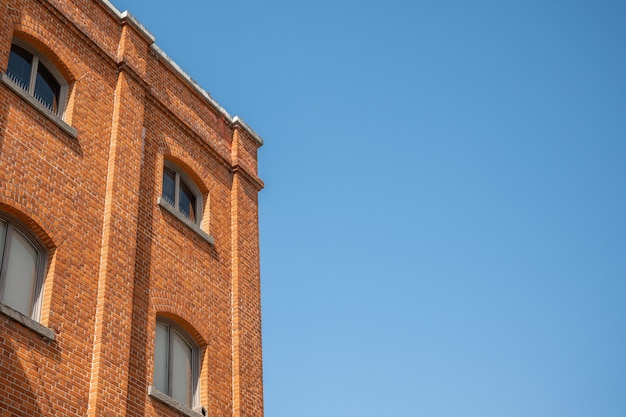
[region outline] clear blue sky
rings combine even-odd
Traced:
[[[449,417],[626,417],[626,3],[622,1],[401,1],[335,1],[112,0],[120,10],[130,10],[156,37],[156,43],[233,115],[238,114],[266,140],[260,151],[260,175],[267,184],[260,197],[266,417],[377,417],[400,416]]]

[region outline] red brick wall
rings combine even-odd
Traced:
[[[147,394],[152,381],[155,322],[157,315],[171,318],[193,338],[201,350],[200,401],[212,416],[263,416],[257,195],[263,184],[257,177],[256,149],[260,146],[253,136],[212,104],[150,47],[153,40],[132,23],[122,19],[98,1],[6,0],[0,3],[0,73],[6,70],[12,38],[19,38],[29,43],[54,64],[70,85],[69,103],[64,119],[78,133],[74,138],[9,88],[0,82],[0,210],[22,220],[49,250],[41,323],[57,334],[52,342],[0,313],[0,416],[20,415],[72,416],[174,416],[179,414]],[[171,161],[192,178],[206,199],[202,229],[214,238],[213,246],[156,203],[161,192],[163,160]]]

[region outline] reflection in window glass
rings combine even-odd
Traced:
[[[59,83],[46,67],[42,65],[38,66],[34,95],[36,99],[50,110],[56,113],[58,110],[58,104],[61,87]]]
[[[7,224],[5,221],[0,219],[0,265],[2,265],[3,256],[4,252],[5,238],[6,234]]]
[[[169,348],[168,335],[169,333],[168,328],[164,323],[157,322],[154,359],[154,381],[153,383],[155,387],[164,393],[168,393],[168,364]]]
[[[180,191],[179,210],[187,217],[191,220],[195,222],[196,218],[195,210],[196,202],[196,198],[194,194],[191,190],[186,183],[181,181],[180,186]]]
[[[164,168],[163,177],[163,186],[162,197],[167,200],[167,202],[174,206],[176,203],[175,192],[176,176],[176,172],[168,168]]]
[[[9,305],[26,316],[30,316],[32,312],[36,280],[36,270],[38,253],[34,246],[20,233],[15,230],[12,231],[10,245],[10,255],[7,260],[6,277],[3,294],[3,302]]]
[[[195,185],[177,170],[168,166],[164,166],[163,173],[162,199],[168,203],[180,213],[184,217],[197,224],[200,223],[202,198]]]
[[[60,104],[62,89],[61,79],[53,74],[54,70],[45,60],[42,56],[32,52],[19,45],[13,44],[11,50],[9,57],[9,61],[6,73],[11,80],[45,107],[56,114],[61,112]]]
[[[194,382],[198,375],[194,369],[194,360],[197,360],[197,352],[182,334],[167,322],[157,321],[156,336],[154,351],[154,373],[153,384],[157,389],[190,408],[192,407],[195,387]]]
[[[186,405],[191,407],[192,401],[192,350],[188,343],[179,335],[174,331],[171,338],[171,353],[172,369],[170,394],[173,398]]]
[[[37,250],[30,241],[14,228],[6,245],[7,249],[5,252],[6,260],[3,273],[4,277],[4,286],[2,294],[2,302],[12,307],[21,313],[30,317],[35,296],[35,286],[37,279],[37,260],[39,255]]]
[[[30,86],[30,82],[32,67],[33,56],[31,53],[16,45],[12,45],[9,60],[9,64],[6,73],[10,78],[24,89],[28,91]]]
[[[20,312],[26,316],[37,319],[33,316],[39,313],[35,303],[39,298],[37,292],[41,287],[41,282],[43,278],[42,261],[43,252],[29,237],[19,229],[15,222],[7,218],[0,218],[0,300],[5,304]]]

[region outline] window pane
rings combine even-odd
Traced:
[[[175,207],[175,183],[176,173],[172,170],[168,168],[164,167],[163,174],[162,198],[163,198],[169,203]]]
[[[48,69],[40,62],[37,69],[37,75],[35,85],[34,97],[47,108],[56,113],[58,110],[58,104],[60,92],[60,84]]]
[[[168,372],[168,343],[169,333],[168,328],[166,325],[157,322],[154,356],[154,378],[153,385],[162,392],[167,394],[168,390],[167,378]]]
[[[28,91],[29,89],[33,55],[17,45],[12,45],[10,54],[8,67],[6,72],[9,77],[23,88]]]
[[[171,388],[171,397],[184,404],[190,407],[192,406],[192,350],[188,343],[179,335],[175,332],[171,333],[171,357],[172,363]]]
[[[6,232],[6,223],[5,221],[0,219],[0,265],[1,265],[3,257]]]
[[[196,221],[196,199],[195,195],[187,185],[182,181],[180,181],[179,211],[194,222]]]
[[[8,248],[7,270],[5,278],[6,279],[3,296],[3,302],[25,315],[30,316],[32,311],[36,279],[36,270],[38,253],[34,246],[19,232],[15,229],[12,230],[10,246]]]

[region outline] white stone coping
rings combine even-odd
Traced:
[[[132,14],[127,11],[121,12],[108,0],[101,0],[99,1],[120,20],[129,22],[137,28],[151,43],[151,49],[176,73],[194,90],[198,93],[216,110],[223,116],[234,126],[239,126],[243,129],[256,141],[259,146],[263,146],[263,139],[248,125],[238,116],[232,116],[210,96],[211,95],[195,81],[177,64],[155,43],[155,38]]]
[[[242,119],[238,116],[234,116],[231,123],[236,126],[238,125],[249,133],[255,140],[259,145],[263,145],[263,141],[261,137]]]

